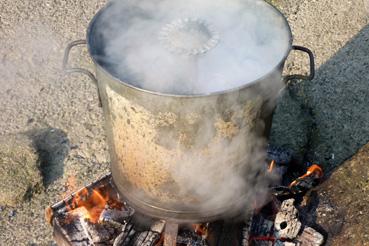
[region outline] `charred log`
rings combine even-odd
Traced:
[[[150,231],[142,231],[144,232],[137,233],[137,234],[133,240],[132,246],[155,246],[157,242],[158,242],[160,238],[160,234],[156,232]]]
[[[126,246],[130,245],[131,242],[134,237],[136,232],[134,229],[132,224],[126,224],[120,233],[116,238],[113,243],[113,246]]]
[[[298,211],[294,205],[294,199],[290,199],[288,200],[282,202],[282,203],[280,212],[277,213],[276,218],[274,223],[275,231],[275,236],[278,238],[282,238],[295,239],[298,234],[300,230],[302,225],[298,218]]]
[[[312,228],[310,227],[305,227],[301,235],[300,234],[296,240],[296,245],[299,246],[318,246],[323,245],[324,241],[324,236]]]

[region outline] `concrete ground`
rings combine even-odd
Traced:
[[[35,0],[31,1],[9,0],[0,0],[0,135],[11,133],[30,131],[35,129],[56,128],[66,133],[70,143],[70,151],[62,163],[63,170],[53,181],[48,183],[44,192],[34,195],[32,199],[14,208],[0,208],[0,245],[53,245],[51,228],[44,221],[44,210],[46,206],[59,200],[66,189],[66,184],[72,175],[76,177],[78,187],[95,179],[109,170],[109,160],[103,127],[102,109],[98,105],[97,90],[87,77],[80,75],[63,77],[60,70],[64,46],[70,41],[83,38],[89,21],[106,2],[98,0]],[[304,45],[315,51],[317,67],[321,68],[357,35],[361,43],[369,40],[359,36],[367,33],[368,13],[367,2],[362,1],[332,0],[321,1],[317,0],[279,0],[274,2],[287,16],[293,31],[295,44]],[[303,72],[307,69],[305,57],[291,55],[286,66],[286,72],[298,71],[299,66]],[[75,64],[93,69],[86,50],[82,48],[73,52],[71,58]],[[339,72],[340,63],[350,64],[354,62],[359,51],[350,54],[350,50],[339,56],[329,66],[337,67],[333,72]],[[368,72],[353,69],[351,73],[343,73],[342,75],[352,79],[369,81]],[[367,62],[361,62],[360,68],[369,66]],[[361,96],[368,97],[367,90]],[[324,71],[333,71],[322,69],[321,72],[324,77]],[[323,90],[333,89],[328,86]],[[360,56],[363,60],[366,54]],[[329,78],[335,78],[334,74]]]
[[[280,1],[282,9],[289,18],[294,34],[294,43],[311,48],[315,53],[317,69],[315,79],[311,81],[301,81],[296,84],[289,86],[282,97],[274,115],[271,142],[282,147],[290,148],[295,154],[296,159],[321,163],[325,170],[330,172],[355,153],[358,149],[369,141],[369,68],[368,64],[369,48],[368,42],[369,34],[368,18],[369,14],[368,1],[346,1],[330,0],[328,1]],[[291,55],[290,59],[286,66],[287,71],[303,68],[307,61],[306,54],[304,59],[300,56]]]

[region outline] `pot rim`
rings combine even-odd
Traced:
[[[208,93],[186,94],[178,94],[168,93],[150,90],[138,87],[131,84],[120,79],[113,75],[99,63],[94,55],[92,55],[92,51],[90,43],[90,37],[91,31],[95,23],[99,17],[112,3],[107,4],[96,13],[90,22],[87,31],[86,36],[87,44],[87,48],[91,58],[97,68],[102,71],[111,79],[115,81],[132,89],[142,92],[147,93],[158,96],[170,97],[181,98],[197,98],[221,95],[236,92],[252,86],[270,75],[277,70],[283,65],[289,54],[292,48],[293,38],[291,28],[286,18],[281,11],[271,4],[265,1],[264,3],[270,7],[279,15],[282,17],[286,25],[289,36],[289,47],[286,51],[280,62],[269,72],[254,80],[246,84],[240,86],[225,90],[212,92]]]

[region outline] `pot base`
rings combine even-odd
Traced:
[[[114,180],[114,175],[112,175],[112,184],[124,201],[128,201],[126,202],[137,211],[150,217],[159,219],[163,219],[167,221],[171,221],[175,223],[200,223],[205,221],[210,222],[215,221],[222,218],[228,218],[242,213],[241,208],[243,207],[241,201],[234,202],[228,206],[220,208],[215,210],[207,211],[186,210],[184,209],[180,210],[165,208],[139,199],[125,190],[125,188],[118,184]]]

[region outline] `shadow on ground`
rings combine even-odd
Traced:
[[[64,171],[64,160],[68,155],[70,148],[70,142],[65,132],[59,129],[51,128],[44,128],[46,129],[34,130],[27,133],[27,134],[32,140],[35,147],[39,153],[39,156],[41,160],[41,171],[42,173],[44,186],[46,187],[62,176]]]
[[[327,174],[356,152],[369,141],[369,25],[364,27],[361,31],[331,58],[317,70],[315,79],[311,81],[300,81],[289,85],[280,99],[273,117],[270,144],[289,149],[295,153],[294,157],[300,164],[304,161],[315,162],[322,164]]]

